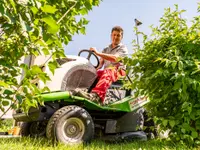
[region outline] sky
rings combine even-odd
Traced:
[[[132,40],[136,40],[136,36],[133,29],[135,24],[134,19],[136,18],[143,23],[138,28],[138,30],[143,32],[149,36],[151,32],[150,25],[159,26],[159,19],[164,15],[164,9],[170,7],[171,9],[175,9],[174,4],[178,4],[180,10],[186,10],[181,17],[191,21],[193,17],[199,15],[197,12],[197,4],[200,0],[103,0],[98,7],[94,7],[92,11],[90,11],[88,15],[84,16],[90,21],[86,28],[86,35],[81,35],[81,34],[73,36],[73,40],[69,44],[64,46],[66,56],[67,55],[77,55],[81,49],[88,49],[91,47],[96,47],[100,52],[105,47],[110,44],[111,40],[110,38],[110,34],[112,27],[117,25],[121,26],[124,30],[124,35],[122,43],[126,45],[128,49],[130,54],[133,53]],[[141,44],[140,38],[139,36],[139,40]]]

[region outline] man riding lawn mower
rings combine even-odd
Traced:
[[[111,32],[112,44],[103,50],[103,53],[98,53],[96,49],[92,48],[89,50],[83,50],[79,52],[79,56],[69,56],[66,58],[60,59],[56,62],[60,63],[60,68],[56,69],[54,75],[48,70],[44,71],[50,76],[51,80],[46,85],[52,92],[40,95],[45,104],[35,108],[30,108],[29,112],[25,113],[20,111],[13,115],[14,119],[21,124],[21,135],[41,136],[46,134],[47,138],[56,140],[67,144],[72,143],[88,142],[95,137],[101,137],[106,140],[112,141],[119,140],[130,140],[134,139],[147,140],[147,134],[142,131],[145,124],[145,112],[142,106],[149,102],[146,97],[136,98],[132,95],[130,90],[126,90],[122,88],[123,86],[121,80],[117,80],[121,77],[125,78],[124,66],[119,64],[117,61],[118,57],[122,57],[127,55],[127,50],[124,45],[121,44],[121,40],[123,35],[123,30],[119,27],[114,27]],[[90,61],[91,56],[92,57],[96,58],[97,63],[94,67]],[[89,53],[87,59],[79,57],[85,53]],[[103,66],[103,64],[106,69],[98,71]],[[101,57],[99,61],[97,55]],[[40,83],[37,86],[42,87]]]

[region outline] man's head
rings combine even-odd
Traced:
[[[115,46],[119,44],[119,42],[120,44],[123,37],[123,29],[119,26],[115,26],[114,28],[113,26],[111,33],[112,45],[116,45]]]

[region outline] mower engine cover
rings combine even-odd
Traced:
[[[46,85],[50,90],[51,91],[61,91],[72,90],[76,88],[86,88],[90,87],[97,77],[96,70],[90,62],[85,58],[77,56],[68,55],[67,58],[65,58],[57,60],[57,61],[60,65],[60,68],[57,68],[54,73],[53,75],[51,71],[50,71],[48,67],[46,67],[45,71],[49,76],[51,80],[52,81],[48,81],[45,85],[41,82],[39,83],[39,87],[42,88]]]

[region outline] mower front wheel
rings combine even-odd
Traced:
[[[93,138],[94,134],[94,124],[92,119],[89,113],[84,109],[78,106],[66,106],[56,111],[50,119],[47,126],[46,131],[47,138],[56,140],[66,144],[71,144],[76,143],[87,142],[91,140]]]

